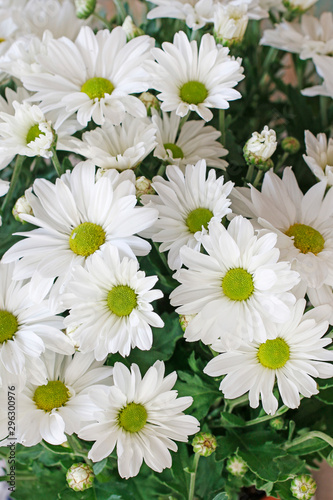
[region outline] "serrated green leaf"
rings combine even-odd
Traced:
[[[218,390],[214,380],[207,380],[199,376],[199,375],[183,371],[178,371],[178,380],[175,387],[178,391],[180,396],[193,396],[193,402],[190,408],[190,413],[200,420],[207,415],[208,409],[218,398],[221,398],[221,394]]]
[[[293,455],[305,455],[313,453],[321,450],[329,446],[327,442],[321,439],[314,437],[303,442],[295,445],[293,446],[288,446],[288,453],[289,453]]]
[[[246,422],[240,417],[236,415],[226,412],[222,412],[221,415],[221,422],[222,426],[227,427],[241,427],[245,426]]]

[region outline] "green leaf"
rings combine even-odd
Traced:
[[[305,455],[316,452],[325,448],[329,446],[327,442],[321,439],[314,437],[296,445],[288,447],[288,453],[292,454],[293,455]]]
[[[332,405],[333,405],[333,388],[332,386],[328,388],[320,390],[319,394],[315,395],[315,398],[327,404]]]
[[[226,412],[222,412],[221,415],[221,424],[225,427],[241,427],[245,426],[246,422],[240,417],[236,415]]]
[[[106,466],[107,464],[107,458],[105,458],[99,462],[93,464],[93,470],[95,475],[97,475],[101,473]]]
[[[228,493],[219,493],[211,500],[228,500],[229,498],[227,494]]]
[[[218,398],[221,398],[221,394],[218,390],[216,384],[213,379],[207,379],[199,376],[199,375],[183,371],[178,371],[178,380],[175,387],[178,391],[180,396],[193,396],[193,402],[190,408],[190,413],[200,420],[201,419],[206,416],[209,408]]]

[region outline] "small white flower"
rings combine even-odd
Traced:
[[[154,194],[155,192],[153,188],[152,187],[152,181],[147,178],[143,176],[141,176],[136,179],[135,183],[136,191],[136,195],[138,199],[141,199],[142,195],[147,194]]]
[[[226,466],[226,468],[228,472],[237,477],[243,477],[246,472],[247,472],[248,468],[247,464],[246,463],[242,458],[237,456],[238,455],[234,455],[233,457],[228,458]]]
[[[26,222],[21,219],[21,214],[26,214],[33,215],[33,213],[31,205],[29,204],[25,195],[22,195],[16,202],[13,208],[12,213],[15,219],[20,222]]]
[[[171,18],[184,20],[189,27],[194,30],[202,28],[207,22],[211,22],[212,18],[213,4],[214,0],[155,0],[151,2],[158,6],[148,12],[147,17],[148,19],[163,18]]]
[[[253,159],[265,162],[272,156],[276,149],[277,145],[276,134],[273,129],[269,129],[267,124],[261,132],[262,133],[254,132],[252,133],[252,137],[248,140],[245,146],[244,150],[246,157],[249,157],[249,160]]]
[[[206,121],[212,120],[213,115],[209,108],[227,109],[231,100],[239,99],[242,95],[233,88],[244,78],[243,69],[239,60],[234,60],[228,55],[229,49],[221,46],[217,46],[213,36],[207,33],[202,36],[199,50],[195,40],[190,42],[183,31],[175,34],[173,43],[164,42],[161,49],[154,47],[151,51],[157,62],[147,61],[147,67],[151,73],[151,87],[161,92],[157,97],[162,101],[161,109],[165,111],[175,111],[178,116],[185,116],[191,111],[195,111]]]
[[[214,34],[218,42],[228,46],[242,41],[248,24],[247,4],[235,5],[231,3],[226,5],[218,4],[215,6],[214,17]]]
[[[189,341],[201,340],[206,344],[212,344],[220,339],[226,349],[237,345],[241,339],[263,341],[270,337],[272,323],[283,323],[291,317],[291,309],[296,300],[290,291],[299,281],[299,274],[290,270],[290,262],[278,262],[281,252],[275,247],[277,235],[270,233],[256,237],[251,222],[239,215],[231,221],[227,229],[218,221],[212,220],[209,225],[209,235],[203,236],[202,244],[208,255],[203,254],[185,246],[181,250],[181,257],[187,269],[181,269],[174,276],[182,284],[170,294],[171,304],[178,307],[176,312],[180,314],[197,314],[190,322],[185,332],[185,338]]]
[[[313,478],[309,475],[304,474],[296,477],[292,480],[291,485],[291,491],[294,497],[299,500],[310,500],[315,494],[317,487],[316,483]]]
[[[131,364],[131,371],[121,363],[115,363],[113,372],[114,386],[107,388],[97,388],[89,394],[100,410],[94,414],[98,423],[89,425],[79,432],[79,437],[86,440],[95,442],[88,455],[94,462],[99,461],[111,454],[117,444],[118,468],[120,476],[126,479],[137,475],[139,471],[143,461],[154,471],[159,472],[166,468],[171,468],[172,460],[169,450],[177,451],[176,441],[187,442],[188,436],[197,432],[199,428],[198,420],[190,415],[186,415],[182,412],[192,404],[192,397],[182,397],[177,399],[177,391],[172,390],[177,378],[176,371],[164,377],[165,368],[163,361],[157,361],[148,370],[142,379],[139,368],[136,364]]]
[[[276,380],[283,403],[290,408],[297,408],[300,403],[300,394],[306,398],[319,393],[315,380],[311,377],[330,378],[333,374],[333,365],[327,361],[333,361],[333,352],[323,348],[331,343],[331,339],[322,336],[326,333],[328,324],[326,320],[327,310],[325,306],[312,309],[303,315],[306,303],[305,299],[300,299],[293,308],[291,318],[283,323],[277,324],[271,329],[272,337],[264,342],[243,342],[237,349],[226,352],[216,344],[213,349],[223,353],[210,360],[203,372],[213,377],[226,375],[219,386],[226,399],[233,399],[249,392],[249,403],[252,408],[258,408],[260,396],[265,413],[274,415],[278,407],[278,402],[273,393],[274,384]]]
[[[331,97],[333,99],[333,56],[324,56],[314,55],[313,59],[318,75],[323,78],[323,82],[319,85],[315,85],[302,90],[301,93],[306,96],[311,96],[309,97],[320,95]]]
[[[148,206],[156,208],[159,212],[159,217],[155,225],[146,232],[147,236],[152,236],[153,241],[161,242],[160,252],[168,251],[168,264],[171,269],[179,269],[182,264],[180,249],[185,245],[200,252],[202,236],[208,232],[208,222],[213,219],[220,223],[223,217],[232,210],[229,209],[230,202],[227,197],[231,191],[233,183],[229,181],[225,185],[223,175],[217,179],[215,170],[210,170],[206,180],[206,164],[204,160],[200,160],[196,165],[186,165],[185,174],[178,167],[169,165],[166,170],[168,181],[159,176],[153,178],[152,186],[158,195],[144,195],[141,202]]]
[[[128,15],[125,19],[122,25],[122,27],[124,30],[126,34],[128,40],[129,40],[138,36],[144,35],[144,31],[137,27],[134,23],[132,17]]]
[[[96,5],[96,0],[74,0],[75,5],[76,9],[76,14],[79,19],[87,19],[94,12]]]
[[[327,142],[327,136],[323,133],[318,134],[316,138],[310,131],[306,130],[305,135],[306,155],[302,155],[305,161],[315,176],[320,180],[326,180],[329,186],[333,186],[333,138],[330,138]]]
[[[313,288],[307,287],[307,294],[310,301],[313,306],[316,307],[321,305],[325,305],[330,307],[331,312],[328,319],[329,323],[333,326],[333,291],[332,286],[324,285],[317,288]]]

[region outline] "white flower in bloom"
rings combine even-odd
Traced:
[[[126,171],[121,174],[111,169],[95,182],[95,166],[89,161],[74,167],[73,171],[65,174],[53,184],[45,179],[36,179],[33,186],[34,194],[26,190],[26,197],[35,215],[21,215],[22,219],[40,227],[29,232],[18,233],[27,238],[13,245],[7,252],[3,258],[5,262],[17,261],[14,279],[32,277],[32,289],[40,290],[42,284],[51,286],[55,277],[60,276],[64,280],[68,279],[69,273],[74,265],[85,265],[93,253],[111,243],[118,247],[123,256],[146,255],[150,248],[150,244],[134,234],[147,228],[155,222],[158,213],[154,208],[135,207],[137,200],[135,194],[134,173]]]
[[[155,110],[152,110],[152,120],[157,129],[157,133],[156,138],[158,143],[154,151],[154,156],[170,163],[179,166],[184,171],[186,165],[197,163],[200,159],[205,159],[207,166],[224,169],[227,167],[228,163],[220,157],[227,155],[228,151],[217,141],[222,134],[211,126],[205,126],[205,120],[195,120],[187,121],[182,127],[179,133],[180,117],[174,112],[168,114],[163,112],[162,118]]]
[[[322,181],[310,188],[304,196],[290,167],[284,169],[282,180],[277,175],[270,171],[265,174],[261,192],[254,188],[235,188],[231,195],[233,212],[238,213],[251,218],[256,227],[264,228],[277,234],[277,246],[280,250],[281,259],[291,262],[292,268],[301,274],[303,290],[303,296],[307,286],[318,287],[325,283],[333,285],[333,190],[329,190],[325,197],[326,182]]]
[[[5,195],[8,191],[9,189],[10,183],[9,181],[5,181],[0,179],[0,197]]]
[[[180,249],[185,245],[200,252],[202,236],[208,232],[208,222],[213,219],[221,223],[223,217],[231,211],[229,207],[231,201],[227,198],[234,184],[230,181],[225,184],[223,176],[216,179],[216,170],[210,170],[206,180],[206,165],[205,160],[201,160],[195,165],[187,165],[184,173],[176,166],[168,166],[166,170],[168,181],[159,176],[153,178],[152,186],[158,195],[142,195],[142,203],[155,208],[159,211],[159,218],[146,235],[152,236],[153,241],[161,242],[160,252],[168,251],[168,264],[171,269],[179,269],[182,264]]]
[[[315,307],[323,305],[326,305],[330,307],[331,313],[328,319],[330,324],[333,325],[333,291],[332,286],[322,285],[321,287],[315,288],[307,288],[307,294],[311,304]]]
[[[239,5],[234,5],[231,3],[226,5],[220,4],[216,5],[214,13],[214,34],[219,43],[227,45],[242,41],[248,24],[247,5],[243,3]]]
[[[330,138],[327,142],[327,136],[323,133],[318,134],[316,138],[310,131],[306,130],[305,135],[306,155],[302,155],[305,161],[315,176],[320,180],[326,180],[329,186],[333,186],[333,138]]]
[[[164,324],[160,317],[154,312],[151,302],[164,296],[160,290],[151,290],[157,281],[157,276],[150,276],[146,277],[144,272],[139,270],[137,260],[124,257],[121,261],[117,248],[113,246],[108,246],[99,254],[94,254],[84,269],[79,266],[73,271],[71,280],[65,289],[70,293],[64,295],[64,303],[71,313],[65,318],[64,325],[70,329],[78,326],[70,336],[78,346],[81,352],[89,352],[94,350],[95,359],[100,360],[105,358],[106,354],[119,352],[123,356],[127,356],[132,348],[137,347],[142,350],[149,350],[152,345],[152,335],[151,326],[161,328]]]
[[[52,315],[46,301],[37,304],[33,303],[29,295],[29,284],[22,281],[13,281],[14,264],[4,264],[0,261],[0,376],[5,379],[13,375],[25,377],[26,357],[34,358],[33,362],[38,364],[38,359],[46,348],[59,353],[70,354],[74,352],[73,344],[61,330],[63,326],[63,317]]]
[[[5,12],[0,10],[1,21],[0,22],[0,57],[4,55],[11,45],[15,39],[19,34],[17,25],[12,18],[9,12]],[[2,80],[6,77],[6,73],[0,72],[0,80]]]
[[[291,23],[286,21],[276,25],[274,29],[265,30],[262,38],[260,42],[261,45],[267,45],[289,52],[298,53],[301,59],[305,59],[312,58],[315,54],[326,55],[333,54],[333,12],[325,12],[321,14],[320,19],[309,15],[303,15],[300,22],[298,20]]]
[[[181,269],[174,276],[182,284],[170,294],[171,304],[178,307],[176,311],[179,314],[197,314],[190,322],[185,332],[185,338],[189,341],[201,340],[206,344],[212,344],[220,339],[225,349],[235,347],[242,339],[249,340],[264,341],[271,336],[271,323],[284,323],[290,318],[291,308],[295,303],[295,297],[290,291],[299,281],[299,274],[290,270],[290,262],[278,262],[280,253],[276,246],[276,234],[270,233],[257,237],[250,222],[241,216],[237,216],[231,221],[227,229],[217,221],[211,221],[209,225],[209,235],[202,237],[202,244],[208,255],[197,252],[187,247],[182,248],[181,257],[187,269]]]
[[[16,431],[17,441],[25,446],[33,446],[43,440],[54,445],[59,445],[66,441],[66,434],[78,433],[81,428],[87,423],[95,420],[93,415],[97,409],[88,394],[90,390],[96,391],[98,386],[112,383],[112,368],[102,366],[103,362],[96,362],[92,354],[75,353],[74,357],[57,354],[48,351],[42,356],[43,368],[40,372],[34,372],[34,380],[27,380],[26,387],[17,396],[18,409]]]
[[[269,129],[267,124],[261,132],[262,133],[254,132],[253,131],[252,136],[246,143],[244,151],[246,156],[253,157],[258,160],[265,162],[272,156],[276,149],[277,145],[276,134],[273,129]]]
[[[315,380],[311,377],[320,378],[329,378],[333,376],[333,365],[326,361],[333,361],[333,352],[323,348],[331,343],[331,339],[323,336],[326,332],[328,324],[323,318],[326,314],[326,307],[315,308],[303,315],[306,301],[300,298],[292,310],[292,315],[290,319],[274,327],[272,338],[264,342],[255,341],[251,343],[243,342],[238,349],[225,353],[214,345],[214,349],[222,353],[210,361],[203,371],[213,377],[226,375],[219,386],[226,399],[234,399],[248,392],[250,406],[254,408],[258,407],[260,397],[265,412],[274,415],[278,407],[278,402],[272,391],[276,380],[283,403],[290,408],[297,408],[300,403],[300,394],[306,398],[319,393]]]
[[[154,48],[151,52],[158,62],[148,61],[146,65],[151,71],[151,87],[161,92],[157,97],[162,101],[161,109],[165,111],[175,111],[180,116],[185,116],[191,111],[195,111],[206,121],[212,120],[213,115],[209,108],[229,109],[229,101],[240,98],[241,94],[233,88],[240,81],[244,78],[242,73],[243,69],[239,60],[234,60],[228,55],[229,49],[221,46],[217,46],[213,36],[207,33],[202,36],[199,51],[196,40],[190,42],[183,31],[175,34],[173,43],[163,42],[162,49]]]
[[[146,116],[146,110],[142,102],[136,97],[128,94],[146,91],[149,86],[147,73],[143,68],[143,64],[150,56],[149,50],[154,40],[147,36],[140,36],[126,43],[126,34],[121,27],[114,28],[111,33],[107,30],[99,30],[96,35],[89,27],[82,27],[75,43],[65,38],[50,40],[47,46],[47,54],[37,56],[37,61],[41,66],[41,73],[22,76],[22,80],[25,87],[36,93],[32,99],[41,102],[40,107],[44,110],[59,109],[59,116],[56,125],[76,112],[78,121],[83,128],[91,119],[100,126],[108,117],[114,124],[118,124],[125,118],[125,111],[134,116],[142,117]]]
[[[194,30],[200,29],[208,22],[212,22],[212,13],[214,0],[153,0],[153,4],[158,5],[147,13],[147,19],[164,18],[171,18],[184,20],[189,27]]]
[[[135,168],[138,164],[146,158],[156,145],[156,130],[154,125],[147,119],[134,118],[127,115],[121,125],[114,125],[107,119],[101,127],[84,133],[81,141],[75,138],[71,138],[65,142],[65,149],[75,152],[89,159],[93,160],[96,165],[104,169],[114,168],[120,170],[131,168]]]
[[[314,55],[313,59],[318,75],[324,79],[321,85],[315,85],[302,90],[301,92],[302,94],[310,97],[320,95],[331,97],[333,99],[333,56],[324,56]]]
[[[51,122],[47,121],[43,113],[39,107],[35,105],[32,106],[26,102],[20,104],[14,100],[13,107],[15,111],[15,115],[0,112],[0,152],[7,156],[8,155],[14,156],[17,154],[24,156],[41,156],[48,159],[53,154],[51,150],[55,137]]]
[[[98,422],[87,426],[79,432],[79,437],[86,440],[95,442],[88,455],[94,462],[99,461],[111,454],[115,446],[117,446],[118,468],[121,477],[126,478],[137,476],[143,461],[152,469],[157,472],[161,472],[165,468],[171,468],[172,460],[169,450],[177,451],[177,446],[173,440],[187,442],[189,436],[199,431],[199,423],[196,418],[182,412],[191,405],[193,400],[191,396],[177,398],[177,391],[172,390],[177,378],[176,371],[164,377],[165,368],[163,361],[157,361],[148,370],[142,379],[139,368],[136,364],[131,364],[131,371],[121,363],[115,363],[113,372],[114,386],[107,388],[97,388],[89,394],[95,403],[101,410],[94,415]]]

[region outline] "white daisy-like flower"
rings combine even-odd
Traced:
[[[29,284],[22,281],[13,281],[14,264],[5,264],[0,261],[0,378],[7,379],[11,374],[25,378],[26,358],[34,358],[34,363],[38,363],[38,359],[46,348],[62,354],[72,354],[74,350],[72,343],[61,330],[64,326],[63,317],[52,315],[46,300],[36,305],[31,299],[29,293]]]
[[[137,200],[135,195],[134,172],[126,171],[121,174],[112,169],[95,181],[95,166],[90,162],[83,162],[74,167],[73,171],[62,175],[54,184],[44,179],[37,179],[33,186],[34,194],[27,190],[26,196],[34,215],[22,214],[22,219],[40,227],[31,231],[18,233],[26,238],[15,244],[8,250],[3,258],[5,262],[17,262],[14,279],[32,278],[32,289],[40,292],[42,287],[50,287],[55,277],[59,277],[63,280],[68,279],[73,266],[78,265],[84,266],[94,253],[110,243],[117,246],[123,256],[146,255],[150,249],[149,243],[134,234],[147,228],[155,222],[158,212],[154,208],[136,207]]]
[[[283,3],[285,7],[289,10],[293,12],[295,12],[299,14],[304,12],[312,7],[319,0],[283,0]]]
[[[333,99],[333,56],[324,56],[314,55],[313,59],[318,75],[323,78],[323,82],[319,85],[315,85],[302,90],[301,92],[303,95],[312,97],[314,96],[321,95],[330,97]]]
[[[17,396],[17,404],[18,408],[16,430],[17,441],[25,446],[34,446],[43,439],[50,444],[59,445],[66,441],[66,435],[78,433],[81,428],[89,422],[94,421],[94,413],[97,409],[88,394],[90,390],[95,391],[101,385],[110,385],[112,381],[112,374],[113,368],[102,366],[103,362],[96,362],[92,354],[75,353],[74,357],[57,354],[48,351],[42,356],[43,370],[34,373],[33,380],[28,379],[25,388]]]
[[[315,54],[324,55],[329,55],[333,53],[333,12],[325,12],[321,14],[320,19],[310,15],[303,15],[300,22],[297,20],[293,22],[284,21],[280,24],[276,25],[274,29],[265,30],[259,44],[270,46],[293,53],[298,53],[301,59],[305,59],[312,58]]]
[[[119,352],[123,356],[127,356],[132,348],[137,347],[142,350],[150,350],[153,341],[151,326],[161,328],[164,324],[160,317],[154,312],[151,302],[162,297],[163,293],[159,290],[151,290],[158,280],[157,276],[150,276],[146,277],[144,272],[139,270],[139,265],[136,259],[120,258],[117,247],[109,245],[100,254],[94,254],[84,268],[78,267],[73,271],[71,280],[65,289],[70,293],[64,295],[65,305],[71,311],[64,321],[66,327],[73,330],[71,337],[78,346],[81,352],[89,352],[94,351],[94,355],[97,360],[105,359],[106,354]]]
[[[309,130],[305,130],[305,135],[306,155],[303,155],[303,158],[315,176],[320,180],[325,180],[329,186],[333,186],[333,138],[329,138],[328,142],[325,133],[319,133],[316,138]]]
[[[317,288],[313,288],[307,287],[307,295],[311,303],[315,307],[325,305],[330,307],[331,313],[328,319],[329,323],[333,326],[333,291],[332,286],[327,285],[323,285]]]
[[[304,196],[290,167],[284,169],[282,179],[271,171],[266,172],[260,193],[256,188],[235,188],[231,195],[233,212],[238,213],[251,218],[256,228],[264,228],[277,234],[277,246],[280,250],[281,259],[291,262],[292,268],[300,274],[302,281],[302,291],[299,296],[304,296],[307,286],[318,287],[324,284],[333,285],[333,191],[329,190],[325,197],[326,182],[322,181],[310,188]]]
[[[0,25],[0,57],[4,55],[11,45],[15,39],[19,35],[18,31],[18,27],[9,12],[0,11],[1,18]],[[3,80],[7,76],[6,73],[0,72],[0,80]]]
[[[244,153],[247,160],[252,161],[250,160],[266,162],[274,153],[277,147],[276,133],[273,129],[269,129],[267,124],[261,132],[262,133],[253,132],[251,137],[246,143],[244,149]]]
[[[126,111],[133,116],[142,117],[146,116],[146,110],[142,102],[136,97],[128,94],[142,92],[147,90],[149,86],[149,76],[143,67],[143,63],[150,57],[150,50],[154,40],[147,36],[141,36],[126,42],[126,34],[121,27],[114,28],[111,33],[107,30],[99,30],[96,35],[88,26],[81,28],[75,43],[64,37],[57,40],[50,40],[47,46],[47,54],[37,56],[37,61],[41,66],[41,73],[22,76],[22,82],[26,88],[37,93],[31,99],[35,101],[41,101],[40,108],[46,111],[56,109],[60,110],[57,125],[77,111],[77,121],[84,128],[91,119],[100,126],[108,117],[116,126],[124,119]]]
[[[158,5],[147,13],[147,19],[166,18],[171,18],[183,20],[186,22],[187,26],[194,30],[202,28],[206,23],[211,22],[214,0],[153,0],[153,4]]]
[[[169,114],[162,112],[163,116],[154,110],[152,110],[152,120],[157,129],[156,137],[157,141],[157,145],[154,151],[154,156],[167,162],[179,166],[184,171],[186,165],[197,163],[200,159],[205,159],[208,166],[225,169],[229,163],[220,158],[229,152],[217,141],[222,134],[211,126],[205,126],[205,120],[195,120],[187,121],[182,127],[179,133],[180,118],[174,111]]]
[[[196,314],[186,329],[185,338],[189,341],[201,340],[206,344],[212,344],[219,339],[226,350],[235,346],[243,339],[248,340],[264,341],[271,336],[271,323],[284,323],[289,320],[296,298],[290,291],[299,281],[299,274],[290,270],[290,262],[279,262],[280,252],[275,246],[277,237],[273,232],[256,237],[253,227],[249,221],[240,215],[231,221],[227,229],[217,221],[211,221],[209,225],[209,235],[203,237],[202,244],[208,255],[197,252],[187,247],[182,247],[181,256],[187,269],[180,269],[174,277],[182,284],[170,294],[171,305],[180,306],[175,310],[180,314]]]
[[[141,199],[142,203],[158,210],[159,218],[152,228],[146,234],[152,237],[153,241],[161,242],[160,252],[168,251],[168,264],[171,269],[179,269],[182,264],[180,249],[185,245],[200,252],[202,238],[208,231],[208,224],[212,219],[221,223],[223,217],[230,212],[230,200],[227,198],[234,184],[230,181],[224,184],[223,175],[217,179],[215,170],[210,170],[206,179],[207,172],[205,160],[201,160],[195,165],[187,165],[184,174],[179,167],[168,165],[166,171],[168,181],[159,176],[154,177],[152,186],[158,195],[143,195]]]
[[[216,4],[214,12],[214,35],[218,42],[228,46],[232,45],[232,44],[241,42],[244,36],[247,26],[249,18],[247,4],[242,2],[240,5],[231,3],[225,4]]]
[[[101,127],[84,133],[81,141],[75,138],[69,139],[66,143],[66,149],[77,153],[89,159],[93,160],[96,165],[104,169],[114,168],[120,170],[134,168],[147,157],[154,148],[156,144],[156,131],[155,127],[148,119],[138,118],[134,118],[126,115],[124,121],[119,125],[114,125],[107,119]]]
[[[258,408],[260,396],[265,413],[274,414],[278,407],[278,401],[273,394],[275,380],[283,403],[290,408],[297,408],[300,404],[300,396],[309,397],[319,392],[314,378],[329,378],[333,376],[333,365],[327,361],[333,361],[333,352],[324,348],[331,343],[331,339],[323,336],[326,332],[328,324],[324,318],[326,314],[326,307],[314,308],[303,315],[306,303],[305,299],[300,299],[292,310],[292,314],[290,319],[274,327],[274,335],[264,342],[243,342],[238,349],[228,352],[224,352],[215,344],[214,349],[222,353],[210,361],[203,371],[213,377],[226,375],[219,386],[226,399],[234,399],[248,392],[250,407]]]
[[[217,46],[213,36],[207,33],[202,36],[199,51],[196,40],[190,42],[183,31],[175,34],[173,43],[164,42],[161,49],[155,48],[151,51],[157,62],[150,61],[146,64],[151,73],[151,87],[160,92],[157,96],[162,102],[161,109],[165,111],[175,111],[180,116],[185,116],[191,111],[195,111],[206,121],[212,120],[213,115],[209,108],[228,109],[230,100],[240,99],[241,94],[233,88],[244,78],[242,67],[239,60],[234,60],[228,55],[229,49],[225,47]]]
[[[79,431],[79,437],[86,440],[95,442],[88,454],[89,458],[96,462],[108,456],[117,445],[118,469],[121,477],[126,478],[137,476],[143,461],[154,471],[159,472],[166,468],[171,468],[172,460],[169,450],[177,451],[177,444],[173,441],[187,442],[189,436],[199,431],[199,422],[192,416],[182,413],[192,404],[192,397],[185,397],[177,398],[177,390],[172,390],[177,378],[176,371],[164,377],[165,368],[163,361],[157,361],[151,366],[142,379],[138,365],[132,364],[130,370],[121,363],[115,363],[113,372],[114,386],[107,388],[98,388],[90,393],[91,398],[100,409],[95,415],[98,423],[91,424]]]

